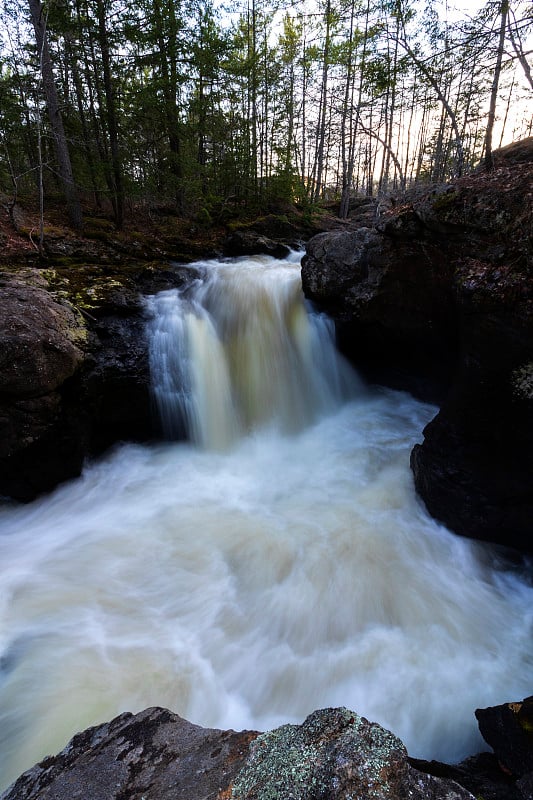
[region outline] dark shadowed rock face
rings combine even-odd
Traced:
[[[483,752],[466,759],[458,765],[452,765],[434,761],[430,762],[412,758],[409,759],[410,763],[421,772],[425,772],[436,777],[452,780],[471,792],[474,797],[483,800],[526,800],[513,777],[507,773],[503,771],[495,755],[487,752]]]
[[[480,730],[484,738],[491,746],[502,768],[516,780],[518,787],[525,799],[530,800],[533,796],[533,697],[529,697],[520,702],[508,703],[475,711]]]
[[[277,241],[271,239],[254,231],[236,231],[229,236],[224,243],[224,254],[231,257],[262,254],[269,255],[275,258],[283,259],[288,255],[290,251],[288,246]]]
[[[424,444],[415,446],[411,460],[416,486],[431,513],[460,534],[496,542],[525,551],[533,552],[533,424],[533,284],[530,277],[507,266],[489,265],[465,259],[457,265],[454,281],[460,323],[461,355],[452,385],[438,415],[424,430]]]
[[[424,429],[424,442],[414,448],[411,461],[416,487],[432,515],[458,533],[533,552],[533,493],[530,479],[533,472],[533,248],[533,138],[497,153],[493,172],[480,171],[457,181],[454,185],[416,189],[380,218],[376,228],[323,234],[309,241],[302,269],[304,290],[307,296],[335,317],[340,346],[370,379],[407,390],[442,404],[438,416]]]
[[[452,302],[451,271],[444,250],[438,244],[388,237],[374,229],[362,228],[354,230],[319,234],[310,241],[302,265],[303,288],[306,295],[336,319],[339,344],[344,351],[371,380],[382,381],[398,388],[407,388],[426,399],[441,398],[445,386],[449,383],[451,367],[456,357],[455,327],[455,310]]]
[[[178,269],[152,269],[141,267],[112,276],[102,267],[78,265],[68,269],[6,271],[0,274],[0,495],[27,501],[67,479],[79,475],[86,456],[99,453],[120,440],[143,441],[155,434],[151,410],[149,369],[142,294],[182,284],[188,277]]]
[[[379,800],[474,800],[469,792],[453,781],[428,775],[410,766],[404,745],[393,734],[345,709],[328,709],[312,713],[301,726],[287,725],[265,734],[203,729],[164,709],[152,708],[135,715],[123,714],[111,722],[78,734],[60,754],[46,759],[23,775],[2,795],[1,800],[166,800],[283,800],[351,800],[358,797]]]
[[[46,281],[32,270],[15,277],[3,274],[0,278],[0,493],[28,499],[38,490],[50,488],[59,481],[79,471],[83,456],[73,436],[75,425],[62,393],[63,387],[74,380],[82,365],[88,336],[81,318],[68,303],[53,298],[46,289]]]

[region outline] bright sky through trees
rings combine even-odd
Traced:
[[[120,228],[127,204],[168,204],[207,223],[251,209],[279,208],[294,200],[307,208],[324,198],[341,200],[341,214],[346,215],[352,196],[397,192],[415,181],[445,181],[475,166],[497,145],[531,134],[533,4],[528,0],[488,0],[455,7],[437,0],[294,0],[286,8],[267,0],[240,0],[227,14],[207,0],[63,0],[6,0],[0,13],[0,191],[34,194],[39,183],[43,199],[62,191],[73,209],[72,183],[81,197],[111,211]]]

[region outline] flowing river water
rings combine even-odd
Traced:
[[[500,561],[493,548],[455,536],[430,518],[414,492],[408,454],[436,409],[402,393],[365,386],[335,352],[330,322],[305,310],[296,255],[283,262],[263,257],[197,264],[200,276],[188,290],[164,292],[148,300],[147,329],[150,338],[154,401],[169,440],[187,431],[191,440],[146,446],[126,445],[86,469],[83,476],[30,505],[0,509],[0,790],[44,755],[58,751],[75,732],[121,713],[160,704],[203,726],[264,729],[303,718],[315,708],[342,704],[395,731],[415,756],[455,761],[482,748],[473,709],[530,695],[533,672],[533,589],[526,579]]]

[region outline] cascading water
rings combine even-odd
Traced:
[[[185,433],[200,446],[217,449],[227,447],[247,432],[266,423],[278,424],[286,433],[303,428],[319,415],[332,410],[353,394],[359,381],[335,351],[331,321],[323,316],[307,314],[303,302],[299,272],[299,257],[293,254],[293,259],[285,264],[263,257],[220,264],[184,291],[174,290],[163,292],[151,299],[150,356],[154,396],[164,432],[168,438],[179,438]]]
[[[526,579],[501,565],[492,549],[452,535],[429,517],[415,495],[408,465],[410,449],[435,410],[403,393],[365,389],[336,355],[326,319],[307,316],[302,302],[296,258],[283,263],[260,258],[198,265],[202,276],[188,291],[163,293],[148,301],[155,403],[170,439],[187,430],[193,442],[123,447],[87,469],[81,478],[28,506],[0,509],[0,787],[45,755],[61,749],[74,732],[123,712],[160,704],[203,726],[264,728],[301,719],[318,706],[345,705],[397,732],[414,756],[455,760],[482,747],[472,710],[530,694],[533,674],[533,589]]]

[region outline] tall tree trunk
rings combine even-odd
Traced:
[[[105,12],[105,0],[97,0],[98,37],[102,58],[102,66],[106,109],[114,184],[115,202],[115,223],[117,228],[121,229],[123,224],[124,202],[124,195],[122,173],[122,168],[119,151],[117,112],[116,103],[111,71],[109,39],[106,23]]]
[[[317,134],[317,148],[314,173],[314,197],[315,203],[320,198],[322,183],[325,153],[326,123],[328,80],[330,55],[331,35],[331,1],[327,0],[325,15],[326,24],[325,39],[323,57],[322,81],[321,86],[319,120]]]
[[[83,90],[78,59],[73,34],[69,31],[65,33],[65,44],[66,54],[70,63],[70,69],[74,86],[76,100],[83,138],[83,146],[89,174],[94,194],[95,201],[97,208],[101,209],[101,202],[95,168],[88,123],[85,111],[83,99]]]
[[[341,138],[342,182],[339,216],[342,219],[347,219],[349,212],[350,194],[353,168],[350,157],[352,150],[354,136],[353,123],[353,76],[354,21],[355,13],[354,2],[350,7],[350,27],[349,31],[344,100],[342,109],[341,126],[340,134]],[[349,129],[347,141],[347,121]]]
[[[75,230],[79,230],[82,226],[82,212],[77,187],[74,180],[68,145],[62,119],[59,100],[55,83],[46,33],[46,21],[43,15],[43,9],[40,0],[29,0],[29,5],[40,61],[43,89],[45,95],[58,165],[58,170],[64,194],[66,199],[69,222]]]
[[[491,91],[487,124],[485,135],[484,147],[485,151],[484,162],[486,169],[490,170],[493,166],[492,145],[492,140],[497,100],[497,96],[502,65],[503,52],[505,43],[505,34],[509,9],[509,0],[502,0],[500,8],[500,13],[501,17],[499,38],[496,63],[494,71],[493,81]]]

